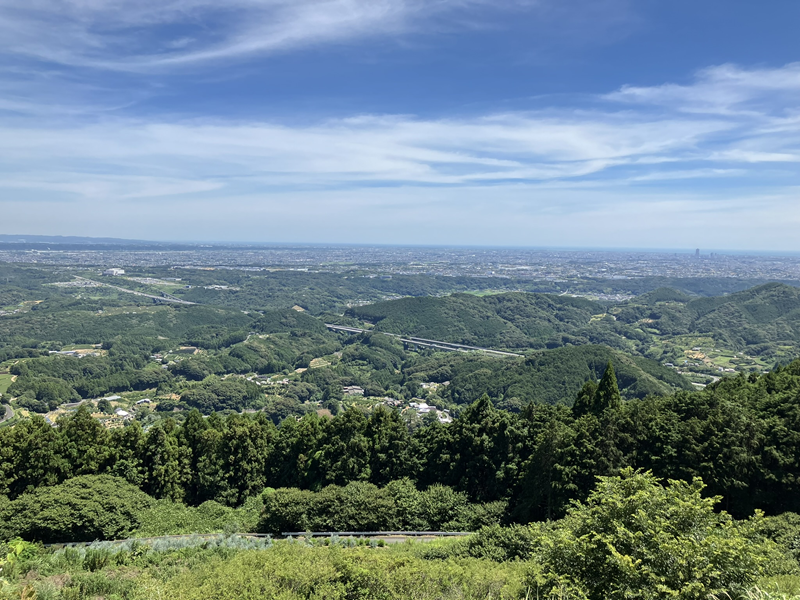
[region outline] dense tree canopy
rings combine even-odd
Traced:
[[[686,480],[702,476],[710,493],[722,496],[722,508],[742,517],[759,508],[771,513],[800,510],[800,440],[790,432],[800,430],[800,413],[797,402],[800,386],[800,361],[764,375],[725,379],[697,393],[686,392],[619,403],[610,366],[596,391],[589,384],[580,397],[605,398],[600,404],[591,399],[590,410],[574,412],[564,406],[530,405],[518,415],[497,409],[487,397],[478,399],[450,424],[432,423],[411,431],[392,409],[380,408],[367,413],[353,407],[330,419],[312,412],[299,419],[287,418],[278,427],[264,414],[202,417],[199,412],[190,412],[181,427],[166,418],[144,433],[138,423],[108,432],[83,407],[53,428],[39,416],[0,431],[0,493],[14,499],[43,485],[53,485],[75,476],[109,473],[123,478],[154,496],[199,504],[209,499],[236,506],[266,487],[317,490],[331,484],[342,486],[357,481],[383,486],[406,476],[423,488],[444,484],[478,502],[508,501],[508,518],[524,522],[563,515],[570,500],[586,498],[598,475],[611,475],[626,467],[651,469],[656,476]]]

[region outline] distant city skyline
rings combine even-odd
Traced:
[[[799,3],[788,0],[759,4],[742,0],[661,3],[626,0],[438,0],[233,0],[221,6],[193,0],[121,0],[115,3],[44,0],[22,6],[0,5],[0,233],[113,237],[147,240],[581,248],[617,248],[800,252],[800,80]]]
[[[704,259],[732,257],[800,257],[800,251],[752,250],[713,248],[606,247],[598,246],[552,246],[435,244],[353,243],[296,241],[284,242],[268,242],[248,240],[187,240],[107,238],[86,236],[23,234],[0,234],[0,253],[24,251],[25,246],[35,247],[52,245],[55,252],[82,247],[90,249],[95,246],[109,249],[117,253],[116,246],[132,246],[135,253],[140,246],[144,251],[162,246],[170,250],[178,247],[218,249],[228,248],[245,250],[250,249],[274,249],[278,250],[295,249],[324,250],[328,249],[362,251],[372,249],[427,251],[441,251],[445,250],[486,252],[493,251],[518,251],[536,253],[591,254],[651,254],[655,256],[682,256],[687,259],[698,258]]]

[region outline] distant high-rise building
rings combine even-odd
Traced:
[[[698,247],[695,252],[695,258],[700,258],[700,250]]]

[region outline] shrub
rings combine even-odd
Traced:
[[[352,482],[344,486],[329,485],[316,493],[293,488],[267,489],[263,495],[264,509],[257,531],[272,533],[291,531],[352,531],[423,530],[468,531],[499,522],[506,509],[505,501],[485,504],[470,504],[466,495],[446,486],[435,485],[420,493],[409,480],[399,480],[380,488],[365,482]]]
[[[777,516],[765,517],[758,522],[758,530],[760,534],[775,542],[796,560],[800,562],[800,515],[794,513],[788,512]]]
[[[277,534],[287,531],[304,531],[309,529],[309,514],[313,502],[314,492],[292,488],[283,488],[275,490],[268,487],[262,495],[264,506],[261,519],[258,525],[258,531]]]
[[[314,530],[341,531],[368,531],[391,530],[397,527],[395,506],[391,496],[384,490],[372,484],[361,482],[352,482],[342,487],[333,485],[325,487],[314,496],[309,526]]]
[[[214,501],[207,501],[196,507],[186,506],[180,503],[165,499],[158,501],[141,514],[141,526],[134,535],[141,537],[195,533],[248,532],[254,530],[260,511],[260,505],[258,508],[247,506],[237,509],[227,507]]]
[[[498,562],[502,562],[510,560],[528,560],[533,554],[539,543],[539,538],[529,526],[515,525],[508,527],[502,527],[498,525],[491,525],[483,528],[473,535],[463,541],[464,549],[464,555],[476,558],[489,559]]]
[[[335,547],[308,547],[299,543],[287,544],[275,544],[269,552],[242,552],[225,561],[216,561],[201,569],[183,570],[166,584],[161,597],[168,598],[179,597],[185,600],[215,598],[303,600],[312,598],[329,600],[409,598],[420,600],[446,599],[453,600],[508,600],[525,598],[520,583],[522,566],[511,563],[501,564],[471,559],[460,559],[449,561],[427,561],[410,555],[402,549],[361,547],[346,549]]]
[[[15,576],[21,564],[36,558],[39,552],[39,548],[35,545],[20,539],[15,539],[4,543],[0,542],[0,591],[5,584],[8,577]]]
[[[443,530],[452,531],[461,529],[461,524],[458,520],[457,515],[463,515],[469,504],[468,498],[466,494],[458,492],[447,486],[436,484],[421,493],[420,500],[420,508],[422,516],[432,530]]]
[[[0,538],[7,539],[14,536],[47,543],[73,541],[87,541],[125,537],[140,524],[142,512],[153,504],[153,499],[122,479],[106,475],[76,477],[56,486],[41,487],[30,493],[23,494],[5,506],[0,513]]]
[[[263,516],[259,524],[259,532],[279,533],[287,531],[370,531],[390,529],[397,526],[395,506],[391,496],[388,492],[371,484],[360,482],[352,482],[345,486],[328,486],[316,493],[291,488],[266,491],[263,496],[264,506]]]
[[[466,531],[476,531],[484,527],[499,524],[506,513],[507,505],[507,501],[496,501],[482,504],[473,503],[462,506],[457,512],[455,518],[445,527],[451,527],[455,530]]]
[[[582,595],[591,600],[621,597],[652,599],[668,597],[690,600],[707,598],[710,594],[739,593],[755,583],[771,563],[777,565],[782,557],[775,544],[757,536],[758,519],[742,522],[734,521],[726,512],[714,512],[719,497],[704,498],[700,495],[705,485],[698,478],[694,482],[670,481],[665,487],[651,474],[626,469],[619,477],[602,477],[585,504],[575,503],[560,524],[541,537],[541,549],[537,554],[542,570],[534,569],[529,578],[529,586],[550,593],[554,590]]]
[[[422,513],[422,494],[410,479],[405,478],[389,482],[384,489],[391,497],[395,507],[395,515],[401,529],[409,531],[422,531],[430,529],[427,519]]]
[[[496,562],[504,562],[512,560],[527,560],[532,557],[540,542],[538,533],[531,526],[514,525],[507,527],[493,525],[482,528],[472,536],[455,540],[448,540],[426,545],[420,555],[428,559],[470,558],[487,559]]]

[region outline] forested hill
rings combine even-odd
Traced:
[[[780,283],[770,283],[726,296],[697,298],[671,288],[660,288],[624,303],[608,306],[581,298],[531,293],[507,293],[480,297],[466,294],[443,297],[405,298],[349,309],[346,315],[375,325],[375,330],[467,344],[500,348],[539,349],[568,345],[601,344],[620,350],[670,361],[670,356],[653,352],[653,344],[682,335],[707,336],[713,340],[713,345],[773,359],[784,353],[796,356],[792,350],[800,341],[800,289]]]
[[[403,334],[458,343],[512,348],[543,347],[548,343],[559,346],[564,335],[576,335],[589,324],[593,316],[604,313],[603,306],[592,301],[571,297],[529,293],[508,293],[480,297],[467,294],[456,294],[445,297],[406,298],[349,309],[345,315],[374,323],[376,331]]]
[[[649,359],[627,355],[604,346],[586,345],[566,347],[538,352],[523,360],[509,361],[476,358],[472,360],[460,360],[456,357],[444,356],[439,358],[443,365],[435,371],[429,362],[424,367],[432,378],[450,380],[444,395],[457,404],[471,403],[486,394],[502,408],[517,411],[529,402],[548,404],[571,404],[585,382],[599,380],[609,361],[614,364],[621,395],[628,399],[643,398],[649,395],[665,395],[681,389],[686,390],[694,389],[690,382],[675,371]],[[412,376],[416,370],[411,368],[406,371]]]
[[[781,342],[794,344],[800,341],[800,289],[780,283],[770,283],[726,296],[693,299],[674,290],[657,290],[635,300],[614,313],[617,320],[633,326],[642,326],[661,335],[678,335],[694,333],[707,334],[732,347],[742,347]]]

